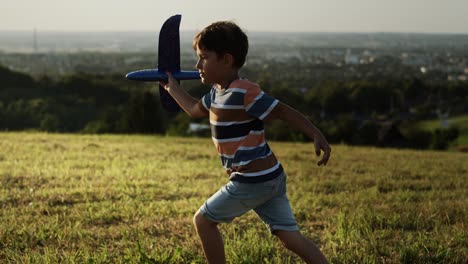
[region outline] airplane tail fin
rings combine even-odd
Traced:
[[[159,36],[158,61],[158,71],[164,72],[168,71],[173,72],[180,72],[180,43],[179,28],[181,19],[181,15],[174,15],[165,21],[160,31]],[[170,94],[160,85],[159,90],[160,98],[162,106],[169,112],[177,112],[181,110],[180,106],[178,104]]]

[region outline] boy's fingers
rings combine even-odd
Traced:
[[[323,160],[322,164],[325,166],[326,166],[330,157],[330,152],[326,152],[324,155],[323,159],[321,160]]]
[[[323,157],[322,158],[317,164],[318,166],[322,165],[326,166],[327,163],[330,157],[331,149],[328,147],[323,149],[324,153]]]
[[[315,153],[317,157],[320,156],[321,150],[322,147],[320,142],[316,141],[314,142],[315,152]]]
[[[325,167],[328,161],[328,156],[327,158],[324,154],[324,157],[316,164],[319,166],[324,165]]]
[[[174,78],[171,72],[166,72],[167,76],[168,74],[168,79],[173,79]]]

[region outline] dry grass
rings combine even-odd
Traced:
[[[62,135],[35,133],[0,133],[0,198],[1,204],[0,227],[0,263],[204,263],[204,258],[191,222],[192,216],[199,206],[226,181],[227,177],[220,166],[217,155],[209,139],[179,138],[154,136],[82,135]],[[468,157],[465,153],[396,150],[334,146],[332,159],[326,168],[317,167],[311,144],[274,143],[272,147],[288,173],[288,193],[303,233],[316,241],[332,263],[464,263],[468,261],[467,217]],[[300,260],[284,250],[253,213],[249,213],[229,225],[222,225],[228,260],[232,263],[295,263]]]

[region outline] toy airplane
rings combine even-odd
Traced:
[[[131,80],[152,82],[157,81],[167,81],[168,77],[166,72],[171,72],[175,79],[179,82],[182,80],[201,79],[198,71],[181,71],[180,66],[180,45],[179,28],[181,19],[181,15],[174,15],[165,21],[160,31],[159,36],[158,61],[158,69],[148,69],[131,72],[126,75],[127,79]],[[180,111],[180,107],[168,92],[159,84],[159,91],[161,103],[166,110],[172,112]]]

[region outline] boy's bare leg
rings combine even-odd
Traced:
[[[220,233],[217,227],[217,223],[209,220],[204,217],[198,210],[194,217],[193,221],[197,232],[200,238],[205,255],[208,263],[226,263],[224,248],[224,244]]]
[[[321,252],[317,246],[310,240],[306,238],[298,231],[288,231],[276,230],[275,234],[281,241],[284,246],[288,249],[292,251],[302,258],[306,263],[310,264],[312,263],[317,264],[328,263],[325,257]]]

